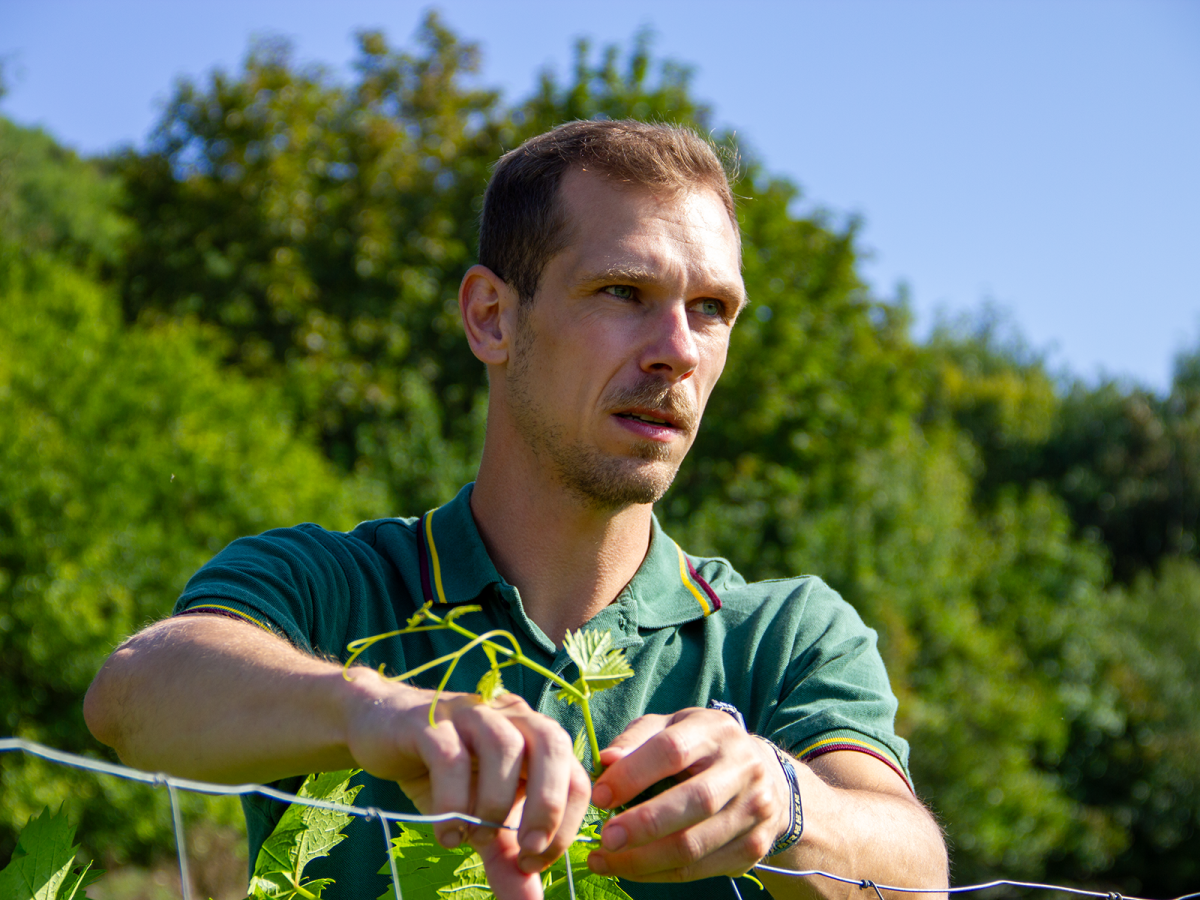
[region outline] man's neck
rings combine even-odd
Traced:
[[[499,573],[520,592],[525,613],[558,646],[567,630],[576,630],[613,601],[632,578],[646,556],[650,543],[652,506],[648,504],[628,506],[617,510],[597,510],[562,486],[543,477],[527,479],[490,465],[486,451],[471,498],[471,510],[486,547]]]

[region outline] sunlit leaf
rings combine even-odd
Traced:
[[[453,897],[457,900],[487,900],[492,897],[483,872],[482,860],[468,844],[463,844],[455,848],[445,848],[436,841],[431,824],[405,823],[399,836],[392,839],[392,852],[405,900],[443,900],[447,897]],[[378,900],[394,900],[394,894],[390,888]],[[391,876],[391,864],[384,864],[379,873]]]
[[[0,874],[0,897],[24,900],[57,900],[76,896],[78,888],[95,880],[99,873],[88,875],[86,866],[82,872],[72,873],[71,869],[77,848],[73,843],[75,830],[62,810],[53,813],[46,807],[42,813],[31,819],[21,833],[9,864]]]
[[[351,814],[293,803],[284,813],[276,827],[260,849],[250,887],[251,900],[295,900],[299,898],[320,897],[323,889],[333,882],[329,879],[303,880],[303,869],[314,859],[327,856],[331,849],[345,839],[343,831],[352,818]],[[349,782],[356,770],[342,770],[307,777],[297,796],[350,805],[362,786],[349,787]]]
[[[609,631],[582,630],[565,635],[563,647],[579,668],[580,676],[575,683],[575,687],[586,695],[609,689],[635,673],[625,657],[623,650],[612,648],[612,637]],[[570,703],[575,701],[574,696],[561,688],[557,695],[558,699]]]
[[[498,668],[491,668],[481,678],[477,686],[476,691],[485,703],[489,703],[497,697],[508,692],[502,682],[501,674]]]

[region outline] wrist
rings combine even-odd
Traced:
[[[784,808],[782,812],[782,826],[777,832],[775,841],[767,855],[774,856],[793,847],[801,840],[804,824],[799,778],[795,761],[771,741],[762,736],[751,733],[747,728],[743,717],[736,707],[731,704],[712,698],[708,704],[708,708],[722,711],[733,717],[748,734],[769,747],[779,767],[780,775],[785,782],[784,799]]]
[[[784,788],[783,792],[785,807],[780,817],[781,825],[774,843],[768,853],[769,857],[785,852],[799,843],[803,835],[804,825],[803,808],[800,787],[799,774],[796,767],[797,763],[774,743],[760,736],[756,736],[770,749],[777,763],[779,772],[778,777],[783,778]]]

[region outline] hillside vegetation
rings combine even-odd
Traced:
[[[417,513],[443,502],[474,472],[483,433],[486,375],[463,341],[455,301],[460,275],[473,260],[480,195],[493,160],[526,137],[568,119],[608,115],[714,126],[680,65],[655,61],[645,40],[597,53],[583,44],[568,82],[546,76],[534,95],[514,103],[476,85],[477,50],[430,17],[415,49],[394,50],[379,33],[363,34],[351,82],[294,61],[284,44],[255,45],[241,70],[178,86],[149,145],[104,159],[80,159],[43,133],[0,120],[0,732],[79,752],[104,754],[84,728],[79,703],[93,673],[122,636],[169,611],[188,574],[235,536],[306,520],[342,529],[365,517]],[[859,279],[855,223],[797,212],[800,189],[743,150],[738,178],[749,307],[735,329],[729,364],[692,453],[659,510],[667,527],[692,552],[727,556],[750,578],[816,572],[841,591],[876,629],[901,703],[899,729],[912,742],[914,779],[950,836],[955,880],[1040,877],[1165,897],[1200,886],[1200,352],[1180,358],[1167,396],[1122,383],[1084,384],[1050,376],[1040,359],[984,322],[943,328],[929,341],[914,340],[905,306],[871,294]],[[121,861],[170,852],[169,816],[129,788],[10,755],[0,758],[0,863],[29,814],[67,799],[92,850]],[[227,806],[193,799],[191,810],[221,818],[236,814]],[[714,134],[731,156],[739,151],[733,133]]]

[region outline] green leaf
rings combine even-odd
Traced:
[[[407,823],[403,826],[400,836],[392,839],[392,852],[405,900],[441,900],[450,896],[457,900],[490,900],[492,894],[486,883],[482,860],[469,845],[465,844],[453,849],[444,848],[437,842],[431,825]],[[390,888],[378,900],[394,900],[394,894]],[[390,864],[385,864],[380,870],[380,874],[391,876]]]
[[[574,685],[582,694],[589,695],[612,687],[635,673],[625,657],[623,649],[613,649],[611,631],[581,630],[565,635],[563,647],[579,668],[580,676]],[[560,689],[557,695],[558,699],[570,703],[576,700],[567,690]]]
[[[405,900],[494,900],[487,883],[481,858],[467,844],[453,849],[445,849],[434,839],[432,826],[420,824],[405,824],[401,835],[392,841],[392,851]],[[629,900],[629,896],[618,886],[615,878],[593,875],[587,868],[587,856],[599,839],[597,824],[608,814],[590,806],[580,836],[589,841],[576,841],[569,850],[577,897],[595,900]],[[565,863],[560,860],[543,875],[543,886],[547,900],[570,897]],[[390,888],[377,900],[395,900]],[[384,865],[379,874],[390,875],[390,866]]]
[[[485,703],[489,703],[498,696],[508,692],[503,684],[499,668],[491,668],[483,675],[478,683],[476,690]]]
[[[581,764],[585,761],[588,750],[588,742],[586,728],[581,728],[574,740],[573,745],[574,754],[576,758]]]
[[[77,847],[73,842],[75,830],[61,809],[53,814],[46,807],[41,814],[31,819],[21,833],[9,864],[0,874],[0,897],[15,900],[58,900],[60,888],[69,883],[72,897],[84,875],[72,876],[71,869]]]
[[[598,875],[587,869],[587,857],[599,842],[598,824],[607,816],[605,812],[590,806],[577,840],[568,849],[576,897],[587,900],[631,900],[630,896],[620,887],[615,877]],[[545,900],[568,900],[570,893],[565,863],[560,860],[546,872],[543,880]]]
[[[88,861],[82,868],[68,874],[59,892],[58,900],[88,900],[86,893],[86,888],[100,878],[104,870],[92,870],[92,861]]]
[[[352,818],[350,814],[293,803],[284,813],[276,827],[260,849],[250,887],[251,900],[285,900],[319,898],[324,887],[332,883],[332,879],[302,880],[303,870],[313,859],[326,856],[332,848],[345,839],[343,831]],[[358,770],[343,770],[308,776],[298,792],[298,796],[350,805],[362,786],[349,787],[349,781]]]
[[[582,871],[588,873],[581,878],[579,868],[575,867],[575,895],[582,900],[633,900],[620,886],[616,878],[609,876],[600,876],[592,873],[584,867]],[[565,877],[554,882],[544,890],[544,900],[567,900],[570,896],[570,888]]]

